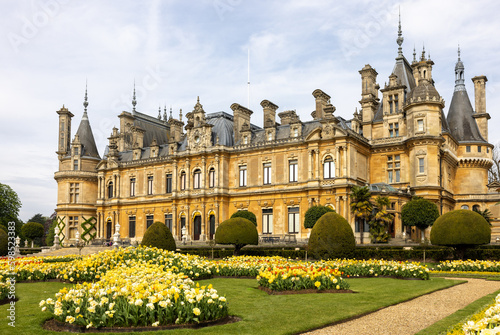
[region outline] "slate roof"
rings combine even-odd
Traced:
[[[465,89],[455,90],[451,101],[447,119],[448,124],[451,134],[460,142],[487,142],[481,135],[476,122],[473,116],[474,112],[466,90]]]
[[[91,127],[89,121],[88,117],[87,112],[84,112],[81,122],[78,129],[76,133],[78,136],[80,141],[82,145],[81,154],[82,157],[89,157],[100,158],[95,142]]]
[[[158,145],[167,144],[168,142],[167,133],[168,125],[163,121],[151,116],[135,111],[133,115],[134,115],[134,126],[138,126],[144,130],[143,147],[150,147],[153,140],[155,138]]]

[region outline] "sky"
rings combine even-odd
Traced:
[[[392,1],[388,0],[332,1],[324,0],[253,1],[231,0],[164,1],[156,0],[135,1],[131,0],[2,0],[0,15],[0,183],[7,184],[17,192],[22,203],[20,217],[24,222],[37,213],[50,216],[57,204],[57,184],[53,177],[58,167],[57,151],[58,111],[64,104],[73,114],[72,140],[81,120],[86,84],[89,98],[88,115],[101,157],[113,127],[119,125],[117,115],[124,111],[130,111],[134,81],[137,93],[137,110],[156,117],[159,107],[173,110],[174,117],[192,110],[198,95],[206,113],[224,111],[233,114],[229,106],[235,102],[253,109],[252,123],[262,127],[261,100],[268,99],[279,106],[278,112],[295,109],[302,121],[312,120],[310,114],[315,108],[312,92],[318,88],[329,94],[336,109],[335,115],[350,119],[361,98],[361,81],[358,71],[367,63],[379,72],[377,80],[381,87],[388,82],[397,54],[398,9],[401,13],[404,55],[411,62],[414,47],[420,56],[423,46],[434,62],[433,77],[437,89],[445,101],[447,114],[454,87],[454,72],[458,44],[465,67],[466,87],[472,104],[475,98],[471,77],[482,74],[488,77],[486,97],[487,111],[491,116],[489,142],[495,144],[500,143],[500,115],[496,112],[500,102],[500,21],[497,17],[500,7],[499,1],[429,0]]]

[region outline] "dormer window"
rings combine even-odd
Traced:
[[[421,118],[420,120],[417,120],[417,131],[420,132],[424,132],[424,122]]]
[[[243,142],[245,145],[248,144],[248,136],[244,136],[243,141]]]
[[[267,137],[268,141],[271,141],[272,139],[272,132],[269,132]]]
[[[294,128],[293,131],[293,135],[294,137],[298,137],[298,128]]]
[[[79,153],[79,148],[78,147],[74,147],[74,155],[78,155]]]

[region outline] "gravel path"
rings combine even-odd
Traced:
[[[495,291],[500,290],[500,281],[488,281],[480,279],[466,279],[467,283],[462,284],[443,290],[422,296],[415,299],[392,306],[383,309],[360,318],[343,323],[305,333],[317,335],[334,334],[338,335],[345,334],[367,335],[386,334],[404,335],[405,334],[414,334],[422,330],[480,298]]]

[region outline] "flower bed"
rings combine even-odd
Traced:
[[[453,271],[480,272],[500,272],[500,262],[496,261],[492,261],[476,260],[475,261],[469,260],[456,260],[454,261],[449,261],[441,262],[436,266],[436,270],[441,271],[448,271],[455,272]]]
[[[477,335],[500,334],[500,295],[497,295],[495,302],[484,309],[480,312],[468,318],[466,322],[462,324],[460,328],[452,330],[448,335],[457,335],[461,334],[470,335]]]
[[[78,284],[72,289],[64,288],[57,293],[55,299],[48,299],[40,302],[41,310],[49,310],[54,316],[56,320],[87,327],[115,327],[144,326],[149,325],[156,326],[172,324],[195,323],[210,320],[216,320],[228,316],[226,299],[218,295],[216,290],[210,286],[201,288],[197,285],[183,273],[175,273],[164,265],[157,265],[147,262],[134,260],[108,271],[97,282]]]
[[[336,269],[324,268],[313,265],[308,266],[300,265],[283,267],[277,266],[261,271],[257,277],[260,286],[267,288],[273,291],[302,290],[312,289],[323,290],[345,290],[349,289],[349,285],[341,276],[341,272]]]

